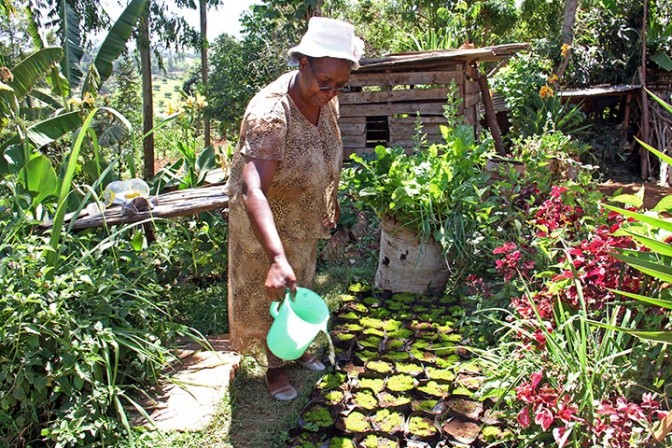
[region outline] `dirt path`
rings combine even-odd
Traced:
[[[621,189],[623,194],[633,194],[640,190],[642,186],[645,188],[644,201],[644,209],[651,209],[664,197],[668,195],[672,195],[672,188],[659,186],[658,184],[651,182],[629,183],[613,181],[609,181],[598,185],[599,191],[608,196],[612,196],[618,189]]]

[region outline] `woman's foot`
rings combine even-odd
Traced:
[[[268,368],[266,375],[266,383],[270,394],[279,401],[290,401],[296,398],[298,394],[296,390],[289,382],[284,367],[280,367],[278,368]]]
[[[316,356],[308,354],[309,353],[304,353],[297,361],[298,364],[304,367],[309,370],[314,371],[324,371],[326,367]]]

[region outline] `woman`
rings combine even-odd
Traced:
[[[329,230],[337,224],[339,212],[336,196],[343,152],[337,120],[338,110],[337,95],[348,90],[347,84],[351,70],[357,69],[364,43],[355,36],[353,25],[333,19],[314,17],[300,43],[289,51],[289,55],[298,62],[298,70],[285,74],[259,92],[249,103],[242,121],[239,141],[226,191],[230,198],[229,213],[229,313],[231,340],[234,350],[245,351],[260,340],[265,347],[268,364],[266,379],[270,394],[278,400],[292,400],[298,395],[286,376],[283,361],[271,353],[264,342],[272,321],[268,310],[270,301],[280,300],[288,289],[294,293],[297,286],[311,287],[316,267],[317,239],[329,237]],[[298,362],[311,370],[324,370],[324,365],[318,360],[305,354]]]

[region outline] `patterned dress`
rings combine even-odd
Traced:
[[[333,222],[336,208],[336,196],[343,153],[340,132],[338,126],[338,105],[336,97],[320,110],[319,123],[315,125],[305,118],[289,96],[289,86],[297,71],[282,76],[258,93],[248,105],[240,128],[240,138],[233,161],[231,175],[225,189],[230,198],[229,211],[229,275],[228,300],[231,341],[233,348],[246,353],[255,343],[262,342],[265,348],[265,339],[272,323],[269,311],[270,300],[264,288],[264,284],[270,265],[267,255],[253,233],[241,192],[242,184],[242,170],[246,157],[279,161],[267,197],[287,258],[297,277],[298,286],[310,287],[315,273],[317,241],[321,238],[329,238],[329,232],[321,225],[328,216]],[[274,367],[282,364],[276,357],[268,356],[269,366]]]

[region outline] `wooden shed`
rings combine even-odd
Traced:
[[[340,125],[345,155],[370,152],[377,145],[397,145],[407,148],[412,148],[418,114],[423,124],[423,130],[429,141],[440,141],[441,137],[439,126],[446,123],[443,115],[450,84],[454,82],[462,102],[460,108],[468,123],[474,125],[476,133],[480,131],[481,115],[488,112],[488,101],[491,109],[492,120],[496,123],[494,107],[487,85],[487,76],[479,76],[478,65],[486,62],[503,63],[519,51],[527,49],[529,44],[517,43],[487,47],[393,54],[383,58],[362,60],[360,69],[352,73],[350,82],[353,91],[340,95]]]

